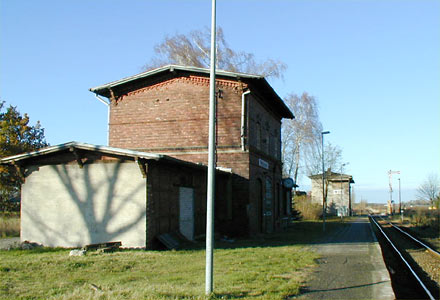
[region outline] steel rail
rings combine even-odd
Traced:
[[[428,289],[408,263],[402,255],[401,253],[392,242],[382,229],[381,227],[374,218],[373,216],[370,216],[371,219],[377,227],[381,232],[383,236],[387,239],[390,244],[400,257],[405,264],[424,290],[428,296],[431,300],[435,300],[435,299],[432,295]]]
[[[406,235],[413,240],[424,247],[429,251],[439,257],[440,257],[440,252],[439,252],[434,249],[433,249],[421,241],[417,239],[408,233],[403,230],[399,227],[390,222],[387,223],[390,224],[394,228],[398,230],[402,233]],[[381,217],[380,217],[383,220],[388,222]]]

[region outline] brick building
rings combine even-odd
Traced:
[[[254,75],[222,71],[217,71],[216,78],[217,104],[217,166],[232,169],[232,186],[230,191],[232,199],[228,222],[222,222],[224,227],[231,226],[236,233],[269,233],[282,227],[290,212],[290,202],[289,189],[284,187],[281,170],[281,119],[294,117],[292,113],[273,89],[263,77]],[[209,73],[208,69],[170,65],[89,89],[101,100],[109,105],[109,146],[146,152],[159,153],[197,164],[207,164],[208,152]]]

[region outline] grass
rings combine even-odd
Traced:
[[[18,214],[0,214],[0,238],[12,237],[16,237],[20,236],[20,219]]]
[[[214,255],[214,274],[215,294],[209,297],[204,296],[205,253],[203,249],[195,249],[176,251],[140,251],[132,250],[103,254],[91,252],[84,257],[68,257],[69,249],[44,249],[0,251],[0,299],[237,299],[284,299],[298,294],[302,285],[315,262],[317,255],[304,246],[320,238],[322,234],[322,222],[297,222],[286,231],[255,240],[240,240],[233,243],[217,243]],[[338,228],[344,224],[329,221],[327,233]]]

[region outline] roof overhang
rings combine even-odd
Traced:
[[[91,88],[88,90],[96,94],[110,99],[115,96],[118,96],[126,92],[130,84],[144,82],[148,80],[159,82],[167,78],[181,76],[185,74],[192,74],[209,77],[210,70],[205,68],[185,66],[175,65],[169,65],[144,72],[102,85]],[[249,84],[260,91],[263,96],[273,100],[272,104],[280,111],[282,117],[291,119],[295,118],[293,114],[263,76],[244,73],[226,71],[222,70],[216,70],[216,77],[226,79],[239,80]]]
[[[109,89],[115,88],[122,85],[133,82],[133,81],[150,77],[167,72],[179,72],[179,71],[195,73],[205,74],[209,75],[211,70],[204,68],[194,67],[174,65],[167,65],[162,67],[147,71],[115,81],[89,89],[90,91],[105,97],[109,96]],[[243,73],[239,73],[220,70],[216,70],[216,76],[225,77],[235,79],[245,78],[250,79],[264,79],[264,77],[260,76]]]
[[[73,149],[99,152],[110,155],[123,156],[153,160],[158,160],[164,157],[163,155],[143,152],[135,151],[130,150],[90,144],[85,143],[73,142],[70,142],[59,145],[51,146],[34,151],[7,157],[0,159],[0,164],[5,164],[21,162],[37,157],[47,155],[66,150],[73,150]]]
[[[34,159],[62,152],[69,151],[69,152],[82,151],[96,152],[107,156],[122,157],[129,158],[133,160],[143,159],[148,160],[157,160],[165,158],[165,156],[159,154],[142,152],[104,146],[75,142],[70,142],[58,145],[51,146],[34,151],[11,156],[0,159],[0,164],[15,164],[24,165],[31,164]]]
[[[133,161],[159,161],[167,163],[176,164],[192,168],[206,170],[207,166],[177,159],[169,156],[155,153],[144,152],[98,145],[76,142],[72,141],[67,143],[51,146],[34,151],[7,157],[0,159],[0,165],[16,165],[23,166],[32,165],[41,158],[63,152],[77,152],[82,151],[98,153],[104,156],[117,158],[121,158]],[[217,167],[216,170],[220,174],[232,174],[232,169],[227,168]],[[37,162],[36,165],[41,164]]]
[[[344,182],[355,183],[355,182],[352,175],[337,173],[332,172],[329,174],[326,173],[325,176],[327,179],[328,180],[334,182]],[[311,179],[322,179],[322,172],[321,174],[318,174],[307,176]]]

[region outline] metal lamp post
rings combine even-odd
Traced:
[[[322,160],[322,185],[323,205],[323,231],[325,232],[326,211],[326,204],[325,185],[325,177],[324,158],[324,135],[330,133],[330,131],[323,131],[325,132],[321,132],[321,140]]]
[[[340,199],[341,197],[341,207],[343,203],[343,182],[342,177],[343,167],[349,164],[348,162],[341,165],[340,177],[341,189],[340,191],[341,195]],[[343,213],[341,210],[341,220],[343,216]],[[345,214],[345,210],[344,208],[344,212]]]
[[[215,186],[215,157],[216,147],[215,140],[216,142],[215,121],[215,93],[216,51],[215,53],[216,45],[216,0],[212,0],[211,32],[210,75],[210,87],[209,110],[209,134],[208,167],[207,194],[207,212],[206,235],[206,262],[205,285],[205,291],[206,295],[210,295],[213,291],[213,259],[214,237],[214,208]]]

